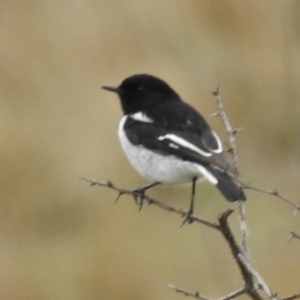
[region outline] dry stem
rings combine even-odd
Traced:
[[[213,94],[217,103],[218,109],[218,113],[214,115],[220,116],[228,136],[230,151],[232,155],[233,162],[233,166],[239,176],[238,152],[237,151],[236,140],[235,135],[242,129],[233,129],[230,123],[225,110],[223,104],[222,98],[219,92],[219,85]],[[239,214],[240,228],[242,236],[242,249],[248,261],[250,255],[248,246],[247,241],[247,237],[249,233],[247,224],[246,219],[246,214],[245,205],[244,201],[239,201],[238,206],[239,210]]]

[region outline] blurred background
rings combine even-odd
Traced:
[[[226,142],[226,135],[219,119],[207,117],[216,111],[216,104],[211,93],[220,82],[224,104],[233,126],[245,128],[237,137],[242,179],[262,188],[276,188],[288,198],[299,203],[300,129],[300,1],[242,1],[238,0],[216,1],[183,0],[139,1],[131,0],[19,1],[0,1],[0,137],[1,141],[0,278],[0,299],[67,299],[181,299],[185,297],[167,289],[166,284],[172,283],[211,297],[219,297],[241,286],[242,280],[228,248],[219,233],[197,224],[178,229],[182,221],[179,217],[147,205],[139,212],[131,198],[125,196],[115,205],[116,193],[105,188],[91,187],[79,178],[85,177],[110,180],[121,187],[132,188],[145,182],[131,167],[121,150],[116,133],[122,113],[117,97],[101,89],[102,85],[119,84],[124,78],[136,73],[149,73],[165,79],[183,98],[201,112]],[[286,245],[291,230],[300,232],[299,216],[293,218],[293,209],[285,203],[270,196],[248,191],[247,214],[251,262],[280,297],[299,292],[300,280],[300,243],[296,240]],[[213,221],[223,211],[237,206],[225,201],[216,189],[206,182],[198,185],[196,213]],[[190,191],[189,187],[164,187],[151,190],[151,196],[182,208],[188,208]],[[240,240],[238,216],[235,212],[230,219],[233,230]]]

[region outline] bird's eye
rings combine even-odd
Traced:
[[[140,86],[139,88],[138,86],[137,92],[140,94],[144,93],[145,90],[144,87]]]

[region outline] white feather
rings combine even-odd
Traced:
[[[136,112],[138,113],[132,114],[130,116],[131,118],[137,121],[139,121],[147,123],[153,123],[153,120],[151,119],[141,112]]]
[[[212,152],[217,153],[221,153],[223,151],[223,147],[221,141],[219,137],[216,133],[217,132],[212,131],[213,134],[217,142],[218,146],[219,147],[215,150],[211,149]]]
[[[206,152],[197,147],[191,143],[180,137],[175,135],[176,134],[166,134],[166,135],[158,137],[158,140],[161,140],[168,139],[172,141],[185,148],[187,148],[198,153],[202,155],[202,156],[209,157],[213,154],[212,153]]]
[[[210,173],[205,167],[198,165],[197,166],[198,168],[201,173],[211,184],[216,185],[218,182],[217,178]]]
[[[170,142],[169,147],[176,149],[177,149],[181,148],[177,145],[173,143],[171,143]]]

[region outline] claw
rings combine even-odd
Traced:
[[[141,211],[143,205],[143,201],[145,196],[145,191],[148,189],[144,187],[137,187],[137,188],[133,190],[133,196],[135,201],[138,206],[139,204],[139,209],[137,210]]]
[[[160,184],[159,182],[155,182],[144,186],[139,186],[133,190],[133,196],[135,201],[139,206],[139,212],[142,208],[145,196],[145,191],[155,186]]]
[[[193,216],[193,211],[190,207],[187,212],[186,210],[185,216],[184,214],[184,219],[180,227],[181,229],[186,223],[191,224],[195,221],[194,220],[192,216]]]

